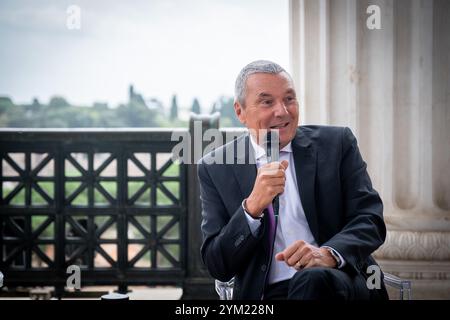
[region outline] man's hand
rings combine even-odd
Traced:
[[[298,270],[314,267],[329,267],[334,268],[338,265],[336,261],[331,254],[326,248],[319,248],[312,245],[302,240],[298,240],[281,252],[276,254],[275,258],[279,261],[285,261],[288,266],[293,267]]]
[[[253,189],[246,201],[246,209],[250,215],[256,218],[260,216],[265,208],[271,203],[275,196],[284,192],[285,180],[285,171],[288,166],[288,161],[284,160],[281,162],[274,162],[268,163],[258,169],[257,175]]]

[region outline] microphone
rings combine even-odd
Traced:
[[[265,137],[265,141],[267,161],[268,163],[279,160],[279,149],[280,145],[279,136],[278,130],[274,130],[268,132]]]
[[[280,144],[279,139],[279,135],[278,130],[274,130],[268,132],[265,139],[266,151],[267,161],[268,163],[276,161],[280,160],[279,159],[279,148]],[[275,217],[278,217],[279,213],[279,195],[275,196],[272,202]]]

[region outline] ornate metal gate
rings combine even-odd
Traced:
[[[186,255],[186,167],[172,162],[170,152],[175,142],[170,141],[171,131],[139,130],[114,131],[94,130],[29,131],[3,130],[0,134],[0,269],[5,275],[5,285],[12,286],[54,285],[58,295],[62,295],[67,278],[66,269],[71,264],[81,265],[82,285],[118,285],[120,291],[126,291],[126,286],[132,284],[170,284],[181,285],[185,275]]]

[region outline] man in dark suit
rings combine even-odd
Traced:
[[[356,299],[387,298],[383,280],[379,288],[369,289],[366,283],[368,266],[377,264],[370,255],[384,242],[386,230],[382,215],[383,205],[378,193],[373,189],[355,138],[349,128],[325,126],[298,126],[299,108],[293,83],[288,73],[277,64],[267,61],[255,61],[243,68],[236,81],[234,109],[239,120],[249,129],[249,133],[217,149],[200,160],[198,170],[201,191],[203,243],[201,249],[202,258],[212,276],[224,282],[235,278],[233,299]],[[279,161],[270,162],[260,134],[261,130],[276,130],[279,135]],[[218,159],[234,159],[233,163],[212,163]]]

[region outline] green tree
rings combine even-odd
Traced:
[[[217,107],[217,104],[218,103],[214,102],[211,109],[211,114],[213,114],[218,111],[219,111]]]
[[[174,95],[172,96],[172,100],[170,112],[170,120],[173,121],[177,119],[178,119],[178,110],[177,97],[178,96]]]
[[[95,102],[92,107],[96,110],[103,112],[103,111],[107,111],[109,108],[108,109],[108,104],[106,103],[99,102]]]
[[[34,119],[24,106],[20,105],[14,105],[12,108],[8,109],[7,116],[8,114],[8,126],[18,128],[16,127],[24,128],[29,127],[33,127],[34,121]]]
[[[197,98],[194,98],[193,103],[191,109],[191,110],[193,113],[200,114],[201,112],[201,108],[199,102]]]
[[[55,96],[51,98],[48,106],[51,108],[68,107],[71,105],[62,97],[60,96]]]
[[[0,113],[1,113],[5,112],[14,107],[14,103],[12,101],[9,97],[0,97]]]
[[[232,97],[227,97],[221,96],[218,102],[218,103],[221,107],[217,109],[219,110],[221,114],[221,126],[226,127],[240,127],[244,126],[242,124],[237,117],[234,110],[234,98]]]
[[[37,98],[34,98],[32,103],[31,106],[31,107],[36,109],[41,107],[42,106]]]
[[[0,127],[9,127],[10,119],[10,114],[13,108],[14,108],[14,104],[12,101],[9,97],[0,97]]]
[[[130,102],[128,105],[122,105],[117,109],[117,113],[118,117],[123,118],[126,126],[131,127],[153,127],[158,125],[155,120],[157,113],[155,110],[150,110],[146,105],[141,103],[135,100]]]
[[[128,103],[120,105],[115,108],[109,107],[107,103],[94,102],[92,106],[74,106],[69,104],[66,99],[60,96],[53,96],[50,100],[48,104],[41,104],[35,97],[30,104],[17,105],[7,96],[0,96],[0,127],[19,127],[24,128],[28,127],[53,128],[90,127],[102,127],[106,128],[121,127],[185,127],[188,125],[187,121],[178,119],[178,108],[175,94],[173,99],[174,111],[171,111],[173,119],[171,122],[164,113],[164,106],[161,101],[155,98],[151,99],[146,102],[141,94],[136,93],[130,87],[130,98]],[[197,100],[198,112],[200,107]]]

